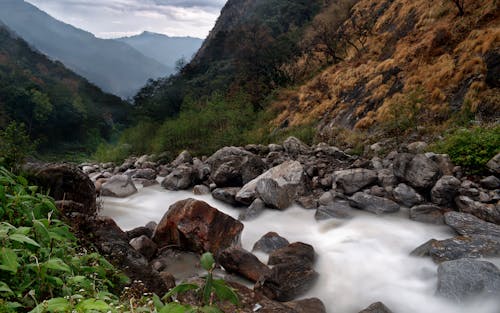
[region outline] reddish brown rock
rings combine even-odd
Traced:
[[[303,263],[307,264],[311,266],[314,262],[315,258],[315,253],[314,249],[311,245],[299,242],[297,242],[276,250],[270,254],[268,264],[271,265],[281,264],[288,263]]]
[[[240,275],[248,279],[253,282],[257,282],[262,276],[269,273],[270,269],[266,265],[259,261],[257,257],[251,253],[243,249],[239,248],[230,248],[223,251],[220,255],[218,259],[219,263],[224,267],[227,272],[231,273],[235,273]]]
[[[239,245],[241,233],[244,227],[242,223],[223,213],[212,207],[205,202],[193,199],[186,199],[175,203],[171,206],[158,225],[153,235],[153,239],[160,247],[171,246],[175,246],[181,249],[200,253],[207,252],[211,252],[217,255],[223,250],[232,246]]]

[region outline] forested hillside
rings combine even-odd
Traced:
[[[126,120],[128,116],[130,105],[115,96],[103,93],[100,89],[69,70],[60,63],[49,60],[46,56],[32,50],[25,41],[19,38],[5,26],[0,24],[0,129],[5,128],[10,121],[24,123],[31,138],[39,141],[41,149],[47,151],[62,151],[69,148],[84,152],[92,151],[102,139],[109,139],[114,130],[118,129]]]

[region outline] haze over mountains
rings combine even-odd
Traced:
[[[163,38],[173,39],[162,35],[155,35],[148,33],[138,36],[120,40],[106,39],[97,38],[92,34],[57,20],[29,3],[19,0],[1,0],[0,5],[0,20],[32,46],[53,59],[61,61],[64,65],[103,89],[103,90],[125,98],[132,97],[148,80],[167,76],[173,73],[175,61],[182,56],[190,57],[198,48],[202,40],[189,38],[185,39],[186,45],[180,45],[174,49],[168,48],[168,41]],[[169,57],[160,57],[173,51],[178,54]],[[129,41],[138,48],[134,48],[125,42]],[[155,51],[148,49],[148,45],[154,47]],[[184,42],[180,38],[173,42]],[[200,43],[191,45],[192,41]]]

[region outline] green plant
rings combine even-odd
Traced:
[[[13,121],[4,130],[0,130],[0,166],[4,166],[12,170],[17,170],[22,164],[26,158],[28,156],[35,152],[36,145],[30,139],[24,124]]]

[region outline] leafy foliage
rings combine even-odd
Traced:
[[[0,166],[4,166],[12,170],[17,170],[19,165],[23,163],[26,157],[34,152],[36,144],[31,141],[27,133],[25,126],[14,121],[7,126],[5,130],[0,130]]]

